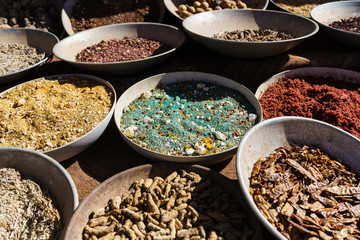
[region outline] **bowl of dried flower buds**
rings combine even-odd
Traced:
[[[16,80],[29,75],[39,67],[44,64],[52,58],[52,50],[54,46],[59,40],[54,34],[40,30],[23,28],[9,28],[7,29],[0,29],[0,84],[1,84]]]
[[[62,165],[50,157],[42,153],[26,149],[2,147],[0,151],[0,200],[1,204],[0,213],[1,228],[0,239],[24,239],[35,240],[42,239],[46,240],[55,239],[63,239],[66,227],[69,222],[72,215],[78,205],[78,197],[75,185],[71,177],[67,172]]]
[[[115,90],[109,82],[95,76],[79,74],[64,74],[62,75],[48,76],[28,81],[15,86],[5,91],[0,94],[0,147],[16,147],[34,150],[44,153],[60,162],[72,157],[84,150],[99,138],[111,120],[116,103],[116,94]]]
[[[229,9],[266,9],[270,0],[164,0],[165,6],[170,13],[177,18],[181,20],[198,13],[210,11],[213,11]]]
[[[262,119],[262,111],[260,105],[252,92],[242,85],[227,78],[212,74],[200,72],[171,72],[157,75],[147,78],[135,84],[123,93],[119,99],[114,114],[115,123],[124,140],[137,152],[150,159],[157,161],[196,163],[203,165],[210,165],[231,158],[235,153],[237,147],[245,133]]]
[[[310,238],[327,239],[335,239],[340,236],[344,238],[359,237],[359,224],[360,216],[358,203],[360,175],[360,140],[348,133],[330,124],[321,121],[303,117],[285,116],[262,121],[247,133],[240,144],[237,153],[236,164],[237,174],[242,192],[251,209],[267,229],[278,239],[306,239]]]
[[[311,12],[311,18],[315,20],[318,23],[322,30],[335,39],[343,43],[354,46],[360,48],[360,1],[342,1],[340,2],[334,2],[323,4],[314,8]]]
[[[285,52],[293,48],[305,40],[318,32],[319,27],[315,22],[307,18],[288,13],[275,11],[263,10],[238,10],[211,11],[198,14],[186,18],[182,23],[185,30],[191,37],[208,48],[216,52],[233,57],[248,58],[258,58],[271,56]]]
[[[184,32],[177,28],[172,26],[158,23],[124,23],[99,27],[80,32],[65,38],[55,45],[53,51],[56,56],[62,60],[80,69],[92,72],[95,72],[107,75],[117,75],[132,74],[147,70],[167,59],[184,43],[186,36]]]
[[[82,201],[72,217],[65,234],[65,240],[100,239],[222,239],[262,239],[262,227],[254,215],[250,214],[242,199],[238,185],[217,172],[201,166],[170,163],[157,163],[138,166],[119,173],[106,180],[95,189]]]

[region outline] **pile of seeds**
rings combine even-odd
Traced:
[[[274,0],[275,4],[284,9],[291,12],[307,17],[310,17],[310,13],[312,9],[319,5],[329,2],[335,1],[337,0]]]
[[[18,170],[10,168],[2,168],[0,171],[0,202],[1,206],[0,211],[0,239],[7,239],[32,240],[40,240],[57,239],[59,233],[62,227],[61,217],[53,202],[46,192],[41,190],[40,186],[32,180],[23,178]]]
[[[277,228],[283,235],[289,239],[360,239],[360,232],[358,227],[360,216],[360,178],[350,168],[346,166],[338,159],[334,159],[318,149],[306,146],[294,146],[290,148],[278,148],[272,155],[260,159],[254,164],[250,179],[250,191],[259,209],[269,222]]]
[[[86,227],[84,228],[83,235],[83,240],[100,239],[212,239],[241,239],[245,240],[250,238],[253,232],[246,223],[246,216],[242,213],[240,208],[236,202],[231,198],[230,194],[224,192],[210,181],[193,172],[188,172],[181,170],[172,173],[164,179],[158,176],[153,178],[143,179],[135,182],[128,191],[121,196],[117,196],[109,200],[108,205],[93,212],[90,217]]]
[[[41,61],[45,58],[45,53],[40,53],[37,49],[26,44],[10,43],[0,43],[0,75],[8,74],[24,69],[33,65]]]
[[[46,151],[62,146],[75,140],[92,130],[107,116],[113,104],[113,94],[107,87],[98,82],[88,79],[74,77],[59,78],[53,79],[40,78],[20,85],[4,93],[0,97],[0,146],[28,148],[33,150]]]
[[[256,117],[254,108],[250,103],[242,94],[231,88],[192,81],[181,81],[175,83],[164,85],[147,92],[142,93],[141,96],[125,107],[121,119],[121,131],[133,142],[149,150],[164,154],[179,156],[205,155],[222,152],[236,147],[244,135],[255,123]]]
[[[104,40],[94,45],[88,47],[84,49],[76,55],[76,61],[81,62],[87,62],[104,63],[117,62],[130,61],[147,58],[148,57],[163,53],[171,49],[168,45],[154,40],[149,40],[144,38],[130,37],[125,37],[119,40],[114,39],[110,40]]]
[[[197,13],[201,13],[201,12],[217,10],[226,9],[247,9],[248,7],[243,1],[239,0],[234,1],[232,0],[187,0],[189,1],[185,4],[178,5],[177,12],[180,16],[180,17],[185,18]]]
[[[360,33],[360,16],[358,17],[351,17],[347,19],[342,19],[339,21],[332,22],[329,26],[332,27],[342,30],[356,33]]]
[[[229,32],[230,31],[226,31],[214,34],[213,38],[221,39],[226,40],[231,40],[245,42],[259,42],[274,41],[278,41],[292,39],[294,38],[294,36],[280,31],[268,29],[263,29],[255,30],[247,29],[245,30],[237,30]]]

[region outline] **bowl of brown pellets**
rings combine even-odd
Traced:
[[[54,46],[59,40],[54,34],[40,30],[23,28],[10,28],[6,29],[0,29],[0,84],[6,83],[17,80],[30,74],[43,64],[52,59],[52,50]]]
[[[262,239],[262,227],[254,216],[248,212],[248,208],[244,204],[238,185],[217,172],[201,166],[170,163],[157,163],[138,166],[119,173],[103,182],[82,201],[73,216],[66,231],[65,240],[112,239],[252,239]]]
[[[265,10],[235,10],[212,11],[196,14],[185,19],[182,24],[186,32],[194,39],[206,47],[218,53],[229,56],[243,58],[259,58],[271,56],[283,53],[293,48],[305,40],[317,33],[319,28],[315,22],[307,18],[284,12]]]
[[[64,167],[52,158],[40,152],[19,148],[0,147],[0,201],[1,205],[0,212],[1,229],[0,234],[0,239],[25,239],[32,240],[45,239],[43,240],[63,239],[66,227],[79,202],[76,187],[71,177]]]
[[[141,22],[139,23],[129,23],[110,25],[99,27],[76,33],[60,41],[53,49],[55,56],[77,68],[91,72],[94,72],[106,75],[120,75],[133,74],[148,70],[167,59],[184,43],[186,36],[184,32],[177,28],[172,26],[159,23],[149,23]]]

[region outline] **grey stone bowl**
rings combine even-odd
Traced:
[[[212,181],[216,185],[220,187],[225,192],[230,193],[233,198],[239,205],[247,216],[249,226],[254,230],[254,234],[250,239],[255,240],[259,240],[263,239],[262,232],[262,227],[260,223],[252,213],[244,202],[242,195],[236,182],[230,180],[219,173],[203,166],[182,164],[170,163],[157,163],[153,164],[148,164],[135,167],[116,174],[103,182],[89,194],[86,198],[82,200],[79,206],[76,210],[71,219],[65,234],[65,240],[82,240],[82,232],[88,221],[88,217],[93,211],[106,206],[109,200],[110,199],[122,194],[127,191],[134,182],[141,179],[152,178],[159,176],[164,178],[173,172],[173,171],[183,169],[187,171],[191,171],[197,173],[203,177]]]
[[[316,7],[312,10],[310,14],[312,19],[313,19],[319,24],[320,28],[330,36],[344,44],[350,45],[355,47],[360,48],[360,33],[356,33],[338,29],[333,27],[329,26],[332,22],[350,18],[355,16],[360,17],[360,1],[341,1],[339,2],[332,2],[320,5]]]
[[[50,157],[42,153],[25,149],[1,147],[0,150],[0,168],[13,168],[19,171],[23,177],[30,178],[41,186],[43,190],[47,190],[54,201],[57,205],[62,216],[63,224],[63,229],[60,235],[59,240],[63,239],[64,237],[66,227],[79,203],[76,187],[71,177],[62,165]]]
[[[315,22],[307,18],[288,13],[276,11],[264,10],[221,10],[201,13],[193,15],[185,19],[182,24],[186,32],[197,41],[213,51],[229,56],[243,58],[261,58],[276,55],[287,51],[301,43],[301,42],[317,33],[319,28]],[[246,29],[272,29],[294,35],[295,39],[267,42],[242,42],[238,41],[217,39],[213,38],[214,34],[224,31],[244,30]]]
[[[54,45],[60,40],[54,34],[40,30],[35,29],[19,28],[9,28],[7,29],[0,29],[0,42],[5,43],[11,43],[26,44],[32,47],[34,47],[40,52],[45,52],[45,58],[41,61],[35,64],[24,69],[19,70],[12,73],[5,74],[0,76],[0,84],[4,84],[13,81],[18,80],[27,76],[34,72],[35,70],[44,64],[52,59],[53,52],[52,52]]]
[[[299,117],[279,117],[263,121],[250,129],[241,142],[238,148],[236,159],[236,169],[240,187],[250,208],[266,228],[278,239],[286,240],[286,238],[265,218],[257,207],[249,191],[249,180],[254,163],[260,158],[269,156],[277,147],[288,147],[292,144],[296,144],[300,146],[305,145],[316,147],[333,157],[338,158],[345,164],[350,166],[357,174],[360,174],[360,162],[358,161],[360,157],[360,140],[348,133],[338,128],[324,122],[307,118]]]
[[[185,71],[183,72],[173,72],[156,75],[145,79],[135,84],[125,91],[119,98],[115,109],[114,116],[115,123],[122,137],[132,148],[145,157],[155,161],[161,161],[185,163],[195,163],[207,166],[229,159],[235,154],[237,146],[222,152],[208,155],[188,156],[177,156],[164,154],[149,150],[131,141],[121,130],[121,125],[120,121],[124,107],[128,106],[133,101],[139,97],[143,92],[152,90],[159,84],[171,84],[172,82],[185,81],[199,81],[232,88],[242,94],[254,107],[257,115],[256,124],[262,120],[262,110],[259,102],[251,91],[244,86],[230,79],[217,75],[200,72],[189,72]]]
[[[177,28],[172,26],[158,23],[128,23],[103,26],[79,32],[63,39],[54,46],[53,51],[55,56],[75,67],[90,72],[99,73],[105,75],[116,75],[135,74],[149,69],[164,61],[168,58],[184,43],[186,36],[184,32]],[[74,57],[85,48],[100,42],[101,40],[120,39],[126,37],[139,37],[157,41],[164,43],[171,47],[171,49],[163,53],[157,55],[142,59],[131,61],[108,63],[98,63],[76,62]]]

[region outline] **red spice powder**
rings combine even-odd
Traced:
[[[259,99],[261,105],[263,109],[263,117],[266,119],[282,116],[300,116],[320,120],[329,123],[342,129],[359,138],[360,138],[360,84],[354,84],[329,78],[325,78],[306,77],[306,79],[301,79],[297,78],[293,79],[284,78],[276,84],[268,88]]]

